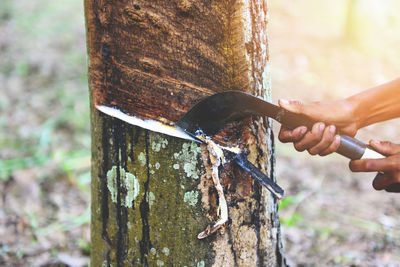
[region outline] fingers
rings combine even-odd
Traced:
[[[374,179],[372,184],[374,189],[378,190],[382,190],[384,189],[389,192],[400,192],[400,176],[399,174],[391,173],[378,173]]]
[[[278,138],[281,142],[285,143],[290,142],[295,142],[301,140],[302,136],[303,137],[307,130],[307,127],[303,126],[298,127],[293,130],[290,130],[282,126],[279,133]]]
[[[302,139],[297,142],[294,143],[294,146],[297,151],[303,151],[307,149],[311,148],[318,144],[322,139],[322,136],[325,128],[325,124],[323,123],[317,123],[315,124],[314,124],[311,130],[312,131],[307,132]]]
[[[339,146],[340,142],[340,136],[335,136],[336,129],[334,125],[329,126],[325,128],[325,129],[322,135],[322,138],[319,143],[311,148],[307,149],[311,155],[314,155],[318,154],[322,156],[323,156],[327,155],[336,151]]]
[[[296,150],[301,151],[307,150],[312,155],[318,154],[322,156],[330,154],[338,149],[340,142],[340,137],[335,135],[336,131],[336,127],[332,125],[326,128],[324,123],[320,122],[313,125],[311,131],[307,132],[305,128],[296,128],[295,130],[291,131],[285,128],[281,128],[279,135],[279,140],[283,142],[293,142]],[[315,102],[311,104],[304,104],[298,101],[289,101],[280,99],[279,104],[281,107],[291,112],[303,114],[312,118],[324,118],[323,115],[327,114],[326,110],[331,111],[336,109],[331,109],[329,105],[324,105],[319,102]]]
[[[386,155],[386,156],[391,155],[398,153],[400,153],[400,145],[394,144],[388,141],[380,141],[372,140],[369,142],[371,146],[372,147],[379,152]]]
[[[338,135],[337,134],[334,138],[333,142],[330,144],[328,148],[327,148],[323,151],[319,153],[317,153],[321,156],[325,156],[332,153],[337,151],[339,147],[340,143],[340,136]]]
[[[307,150],[311,155],[315,155],[320,154],[318,155],[324,156],[334,152],[338,149],[340,142],[340,137],[335,135],[336,130],[335,126],[331,125],[332,126],[327,127],[322,123],[318,123],[313,126],[312,131],[306,133],[303,138],[299,141],[294,143],[296,150],[301,151]]]
[[[385,172],[395,172],[400,171],[400,155],[395,155],[386,158],[380,159],[368,159],[356,160],[350,161],[349,166],[352,172],[374,172],[378,171]]]
[[[350,169],[354,172],[373,172],[377,171],[379,172],[376,176],[373,181],[373,185],[374,189],[379,190],[385,190],[388,192],[400,192],[400,154],[396,154],[392,155],[391,154],[395,153],[398,149],[398,145],[393,144],[389,142],[381,142],[371,141],[370,144],[374,149],[381,153],[388,155],[391,155],[386,158],[380,159],[371,159],[355,160],[351,161],[349,165]]]
[[[335,136],[336,128],[332,125],[326,128],[324,123],[317,123],[313,125],[312,130],[307,132],[307,128],[304,126],[299,127],[293,130],[290,130],[282,126],[278,136],[280,141],[285,143],[289,142],[293,142],[294,146],[297,151],[301,151],[308,150],[311,155],[320,154],[318,155],[324,156],[334,152],[338,149],[340,142],[340,137],[336,135]]]

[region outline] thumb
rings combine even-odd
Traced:
[[[279,99],[278,102],[281,107],[289,111],[296,113],[303,113],[304,111],[304,105],[302,102],[298,101],[290,101],[283,99]]]
[[[387,156],[395,154],[400,152],[400,145],[397,145],[392,143],[388,141],[382,141],[370,140],[369,145],[377,151]]]

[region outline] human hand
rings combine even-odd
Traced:
[[[379,172],[376,176],[373,181],[373,185],[374,189],[379,190],[385,190],[388,192],[400,192],[400,145],[389,142],[370,141],[370,145],[378,152],[387,156],[387,158],[379,159],[367,159],[355,160],[351,161],[349,165],[350,169],[354,172]]]
[[[351,102],[346,100],[327,102],[314,102],[307,105],[297,101],[293,101],[279,100],[279,105],[283,108],[289,111],[305,115],[318,123],[315,123],[309,132],[305,126],[298,127],[292,130],[288,129],[283,126],[281,128],[278,137],[280,141],[285,143],[289,142],[293,142],[294,146],[297,151],[302,151],[307,150],[312,156],[317,154],[324,156],[334,152],[338,149],[340,142],[340,137],[336,134],[337,132],[351,136],[355,135],[358,129],[358,120],[355,114],[355,107]]]

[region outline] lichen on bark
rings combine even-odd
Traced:
[[[198,179],[189,178],[183,169],[176,170],[171,167],[175,162],[181,165],[186,162],[187,158],[175,158],[174,154],[185,154],[192,150],[197,151],[198,145],[178,139],[155,133],[133,126],[125,125],[121,121],[94,114],[98,124],[103,126],[102,130],[95,132],[94,137],[98,139],[109,139],[114,141],[101,143],[93,148],[93,158],[102,163],[102,169],[95,168],[92,184],[92,192],[94,199],[102,201],[94,201],[92,205],[92,228],[101,233],[100,237],[92,237],[93,245],[97,249],[92,255],[92,262],[94,266],[102,264],[105,259],[108,264],[118,265],[143,264],[154,266],[162,264],[166,266],[182,266],[203,261],[210,264],[208,258],[211,250],[208,243],[198,243],[196,236],[206,222],[204,217],[200,216],[202,209],[198,202],[193,199],[199,194],[197,189]],[[135,176],[140,186],[140,190],[131,207],[126,205],[124,195],[128,194],[123,177],[129,172]],[[152,150],[153,141],[162,140],[168,140],[168,147]],[[191,160],[197,170],[201,172],[201,162],[197,156]],[[196,247],[198,253],[194,254],[182,249],[182,245],[190,247]],[[142,152],[145,157],[145,166],[137,159]],[[125,133],[121,135],[112,129],[120,129],[121,126]],[[117,184],[111,184],[115,191],[110,190],[109,182],[117,180]],[[103,251],[99,249],[105,241],[107,245]],[[187,191],[192,195],[188,198]],[[122,230],[124,235],[119,234]],[[128,147],[124,142],[130,144]],[[136,159],[132,161],[127,158]],[[155,172],[151,173],[152,168]]]
[[[173,164],[179,164],[177,165],[182,167],[185,172],[188,178],[197,179],[199,178],[200,172],[198,168],[197,167],[198,156],[201,150],[201,148],[194,142],[190,142],[192,143],[183,143],[182,148],[179,152],[175,153],[174,154],[174,159],[179,161]],[[179,168],[175,165],[174,169],[175,168]]]
[[[121,197],[121,205],[125,206],[128,208],[132,208],[132,204],[138,195],[140,191],[140,185],[136,176],[130,173],[125,171],[124,169],[120,167],[119,170],[120,182],[120,186],[124,189],[125,197]],[[107,187],[111,195],[111,200],[115,203],[117,203],[118,188],[117,179],[118,173],[117,166],[113,166],[107,173]]]

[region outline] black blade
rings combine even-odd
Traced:
[[[197,104],[178,121],[176,125],[181,128],[187,133],[195,137],[197,135],[196,132],[201,131],[208,136],[212,136],[218,132],[231,122],[242,119],[249,115],[255,115],[266,116],[274,119],[279,122],[287,128],[292,129],[301,126],[305,126],[310,130],[315,122],[303,115],[294,113],[287,111],[282,108],[251,95],[240,91],[227,91],[210,96],[204,99]],[[336,152],[350,159],[359,159],[363,157],[374,158],[383,158],[384,156],[375,151],[365,143],[349,136],[343,135],[340,138],[340,145]]]
[[[241,153],[236,156],[235,162],[244,170],[248,173],[255,179],[263,186],[271,192],[276,198],[281,199],[282,199],[284,194],[284,190],[277,184],[271,179],[262,172],[255,166],[250,162],[248,160],[245,154]]]
[[[208,136],[212,136],[225,127],[228,123],[242,119],[249,115],[257,115],[270,117],[278,121],[289,128],[295,128],[299,126],[304,125],[311,128],[314,123],[304,116],[289,112],[275,105],[249,94],[239,91],[225,91],[227,92],[218,93],[204,99],[197,104],[178,121],[176,125],[184,130],[191,135],[196,136],[196,132],[200,130]]]

